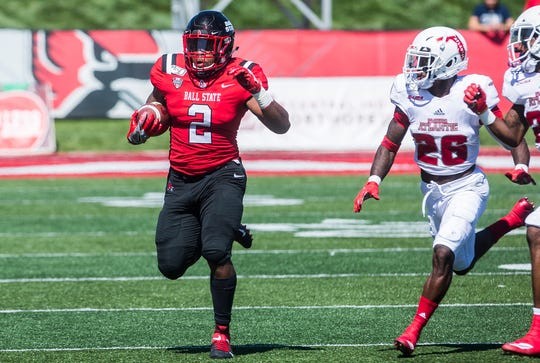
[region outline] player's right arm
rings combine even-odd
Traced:
[[[514,183],[522,185],[530,184],[537,185],[534,179],[529,173],[529,169],[528,169],[530,158],[530,152],[525,138],[523,138],[520,144],[516,147],[511,150],[511,153],[515,166],[513,170],[505,173],[505,175],[508,179]]]
[[[168,113],[166,109],[164,96],[155,86],[153,90],[147,98],[146,103],[133,112],[131,116],[129,129],[127,135],[126,135],[128,142],[134,145],[145,143],[149,137],[158,136],[167,131],[170,125]]]
[[[162,134],[169,129],[170,123],[165,97],[162,91],[160,91],[160,85],[167,81],[166,76],[162,68],[168,58],[165,54],[156,61],[150,71],[150,80],[154,87],[152,91],[147,98],[145,104],[135,110],[131,116],[129,129],[126,136],[129,143],[136,145],[144,143],[149,137],[158,136]]]
[[[377,150],[372,163],[370,171],[370,176],[362,188],[356,196],[353,203],[353,210],[356,214],[361,211],[363,202],[368,199],[373,198],[379,201],[379,186],[390,170],[393,164],[399,148],[408,128],[408,123],[402,120],[408,120],[407,116],[396,106],[394,116],[390,122],[386,133],[382,141]]]

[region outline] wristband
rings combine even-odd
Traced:
[[[271,95],[262,87],[258,93],[252,94],[253,98],[257,101],[261,109],[265,109],[267,107],[274,101]]]
[[[495,114],[489,109],[488,109],[478,116],[479,117],[483,124],[486,126],[493,124],[495,122],[496,118]]]
[[[382,181],[381,177],[380,177],[377,175],[371,175],[370,177],[369,175],[368,182],[374,182],[378,185],[380,185],[381,181]]]
[[[528,169],[529,169],[527,165],[525,164],[516,164],[514,169],[517,170],[522,170],[526,173],[528,173]]]

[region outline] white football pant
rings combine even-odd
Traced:
[[[429,220],[431,234],[433,238],[433,247],[437,245],[443,245],[452,250],[455,256],[453,271],[461,271],[467,269],[474,259],[476,228],[477,222],[485,210],[489,196],[489,184],[485,174],[477,167],[473,173],[457,180],[441,185],[433,182],[429,183],[421,182],[421,190],[424,195],[423,206],[423,211]]]

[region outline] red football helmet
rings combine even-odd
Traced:
[[[235,32],[232,23],[219,11],[206,10],[199,13],[190,20],[183,34],[183,39],[185,63],[187,69],[191,76],[200,79],[206,79],[213,76],[225,67],[232,56]]]

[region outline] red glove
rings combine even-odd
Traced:
[[[509,172],[505,173],[505,175],[508,179],[514,183],[521,185],[531,184],[536,185],[536,182],[528,172],[522,168],[516,167],[516,168]]]
[[[363,187],[354,199],[353,210],[356,214],[361,211],[363,202],[369,198],[373,198],[379,201],[379,186],[376,182],[368,181]]]
[[[250,70],[242,66],[238,66],[228,71],[228,74],[233,76],[237,80],[239,84],[249,92],[253,94],[258,93],[261,89],[262,86],[260,81],[256,77]]]
[[[472,83],[465,89],[464,94],[464,101],[467,105],[469,109],[470,109],[474,112],[479,115],[485,112],[488,108],[486,102],[486,96],[485,92],[481,88],[481,87],[476,84]]]
[[[131,115],[130,126],[127,136],[128,142],[134,145],[143,144],[149,137],[160,135],[167,130],[169,126],[168,119],[168,115],[162,105],[156,102],[152,104],[146,104],[142,106]]]

